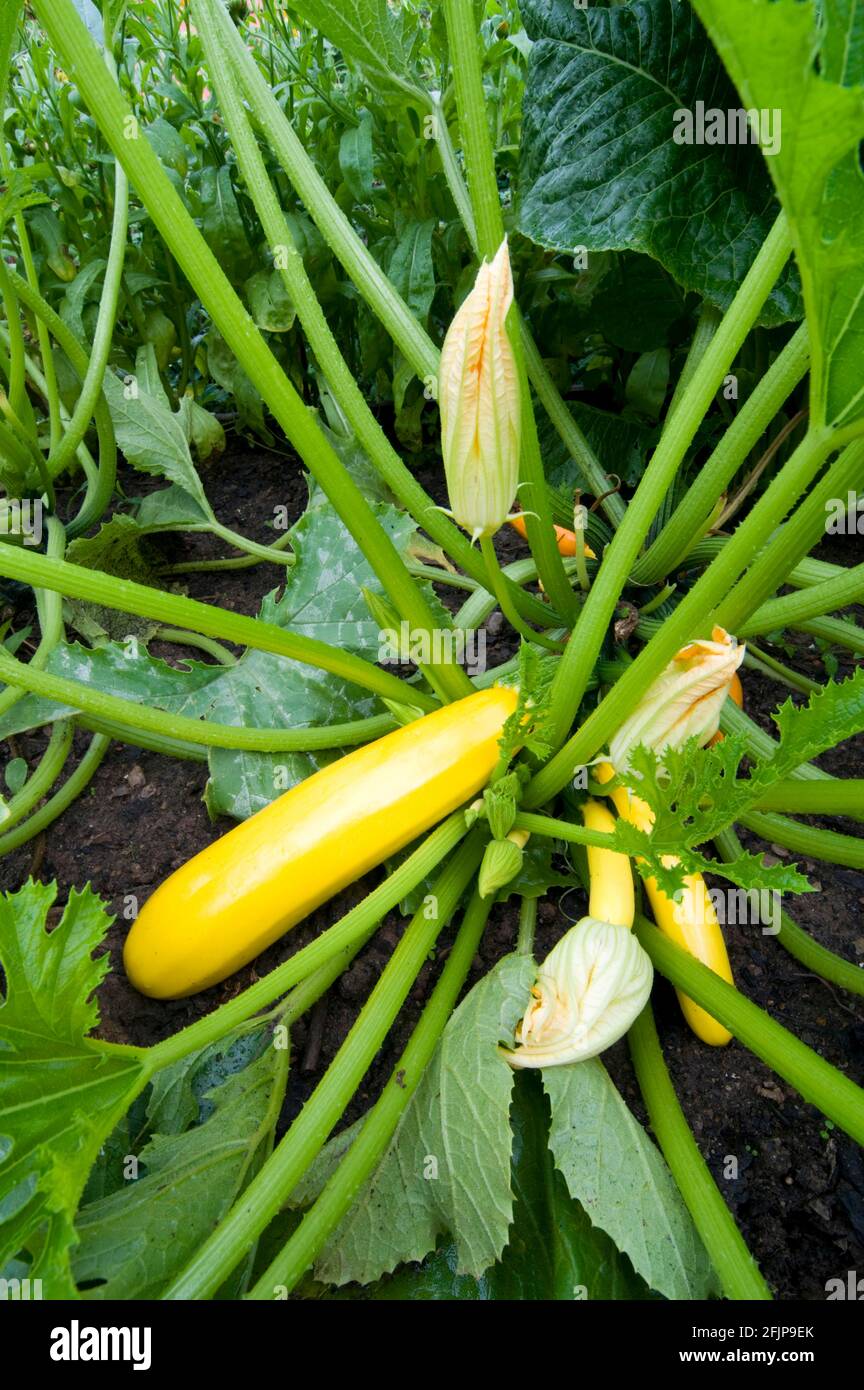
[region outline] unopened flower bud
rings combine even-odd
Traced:
[[[521,422],[519,385],[513,352],[504,323],[514,297],[508,250],[505,240],[492,261],[482,263],[474,285],[452,320],[442,348],[439,376],[439,404],[441,416],[442,448],[450,505],[454,519],[476,539],[494,534],[506,521],[514,503],[518,486]]]
[[[529,837],[529,833],[525,831],[512,831],[506,838],[490,840],[486,847],[479,871],[478,886],[480,896],[484,898],[492,896],[519,874],[523,861],[523,848]]]

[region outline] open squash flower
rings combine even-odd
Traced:
[[[667,747],[677,747],[696,736],[703,746],[718,732],[721,711],[746,650],[721,627],[714,627],[711,640],[694,640],[681,649],[662,673],[649,687],[630,717],[622,724],[609,744],[610,759],[618,774],[626,770],[632,749],[640,744],[650,747],[659,754]]]
[[[474,286],[453,318],[442,348],[439,377],[442,448],[451,511],[454,519],[476,539],[494,534],[507,520],[518,490],[521,423],[519,386],[513,351],[504,324],[514,296],[507,244],[504,240],[493,261],[481,264]]]
[[[650,959],[628,927],[585,917],[561,938],[539,969],[530,1004],[515,1034],[518,1047],[512,1051],[500,1049],[513,1068],[539,1068],[582,1061],[600,1053],[622,1037],[645,1006],[651,990],[653,971]]]

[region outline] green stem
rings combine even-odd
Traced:
[[[89,360],[80,391],[72,416],[57,446],[49,455],[48,466],[52,476],[58,476],[71,464],[101,397],[104,377],[111,349],[122,278],[128,228],[128,181],[119,160],[114,163],[114,210],[107,262]],[[116,477],[116,449],[112,448],[104,454],[100,451],[100,466],[95,485],[89,485],[79,514],[69,525],[70,535],[82,534],[101,518],[111,501]],[[116,74],[113,56],[106,50],[105,59],[109,72]]]
[[[522,338],[528,375],[538,397],[555,429],[582,474],[588,491],[597,498],[603,498],[602,508],[613,527],[619,526],[626,512],[626,504],[612,483],[560,394],[536,344],[523,319],[522,324]]]
[[[186,630],[163,627],[159,627],[153,634],[153,639],[200,649],[213,657],[218,664],[227,667],[236,665],[237,659],[233,653],[219,643],[200,634]]]
[[[183,761],[208,762],[208,749],[200,744],[194,744],[170,737],[146,732],[114,720],[78,715],[75,720],[76,725],[92,732],[102,734],[113,741]]]
[[[809,338],[806,324],[802,324],[748,398],[649,549],[636,565],[633,574],[634,581],[645,585],[657,582],[674,570],[702,534],[718,498],[806,372],[809,361]]]
[[[777,781],[762,793],[754,809],[765,811],[777,811],[789,814],[826,815],[833,816],[842,815],[864,820],[864,779],[846,778],[821,781],[804,781],[790,778]]]
[[[198,745],[254,751],[308,751],[316,749],[356,746],[389,732],[395,725],[389,714],[329,726],[288,729],[255,728],[222,724],[149,707],[85,686],[79,681],[37,670],[0,650],[0,676],[8,684],[69,706],[71,714],[80,711],[94,718],[111,720],[152,733],[166,735]]]
[[[189,628],[215,638],[284,656],[331,672],[389,699],[405,701],[405,684],[361,658],[320,641],[287,631],[273,623],[229,612],[230,611],[35,553],[28,553],[0,543],[0,574],[34,585],[180,628]],[[438,701],[412,687],[410,702],[427,711],[440,707]]]
[[[88,785],[110,746],[110,739],[97,733],[92,740],[83,758],[60,789],[24,822],[13,829],[0,833],[0,856],[10,853],[32,839],[59,818]]]
[[[808,695],[821,691],[821,685],[803,676],[789,668],[749,641],[744,663],[747,668],[757,670],[787,687]]]
[[[835,463],[811,489],[790,518],[765,546],[745,574],[715,610],[715,621],[735,633],[782,583],[801,558],[808,553],[824,534],[827,503],[836,496],[842,496],[860,480],[864,457],[864,439],[858,439],[848,444]],[[825,437],[810,432],[801,447],[806,447],[807,439],[819,439]],[[835,435],[834,448],[839,445],[840,439]]]
[[[835,445],[830,432],[810,433],[802,442],[707,569],[593,713],[554,758],[535,777],[527,789],[523,804],[532,808],[544,803],[567,783],[576,767],[587,764],[638,702],[648,685],[662,670],[681,646],[703,632],[710,633],[712,608],[718,604],[764,542],[812,480]],[[557,681],[571,648],[579,646],[578,638],[571,641],[555,675]],[[617,544],[635,509],[632,504],[612,546]],[[583,615],[596,592],[599,574],[583,611]],[[839,466],[835,464],[826,474],[829,484]]]
[[[667,412],[670,417],[678,406],[704,354],[715,335],[721,321],[721,313],[716,307],[704,300],[700,309],[691,343],[681,372],[673,393]]]
[[[294,553],[284,554],[285,544],[274,543],[270,545],[258,543],[218,522],[214,516],[204,529],[242,551],[250,557],[258,560],[289,567],[295,563]]]
[[[837,955],[818,943],[785,912],[781,909],[779,933],[775,933],[782,946],[809,970],[826,980],[859,995],[864,995],[864,969]],[[715,841],[720,858],[729,861],[736,859],[744,850],[734,830],[730,828],[720,833]],[[763,922],[768,927],[774,923]]]
[[[520,903],[519,922],[516,949],[518,954],[529,956],[533,954],[537,915],[537,897],[522,896]]]
[[[235,84],[230,53],[221,45],[212,21],[213,0],[195,0],[201,38],[219,96],[221,109],[243,177],[271,247],[281,247],[280,271],[288,293],[327,381],[363,449],[385,479],[404,467],[374,417],[341,352],[328,325],[272,185]],[[442,690],[445,698],[455,699],[471,692],[469,679],[460,667],[446,662],[430,665],[435,687]],[[430,611],[429,620],[421,629],[430,633],[435,624]]]
[[[740,823],[752,832],[771,843],[775,843],[807,857],[860,870],[864,868],[864,839],[801,824],[774,812],[763,812],[753,810],[739,816]]]
[[[822,617],[796,624],[800,631],[823,642],[844,647],[859,655],[864,655],[864,631],[853,623],[839,619]]]
[[[14,272],[9,273],[16,293],[60,346],[82,383],[86,381],[90,359],[73,333],[59,316],[34,288]],[[116,470],[116,442],[108,406],[101,391],[92,409],[99,443],[99,464],[98,477],[88,478],[88,494],[92,501],[85,501],[88,511],[105,492],[110,479],[112,491]],[[49,399],[51,387],[43,360],[45,388]],[[71,523],[72,529],[81,532],[81,515]],[[56,456],[59,440],[51,455]],[[65,412],[61,409],[61,424]]]
[[[129,120],[136,120],[104,64],[71,0],[36,0],[36,11],[55,50],[74,77],[102,133],[126,171],[170,251],[226,341],[269,406],[294,448],[324,491],[404,618],[418,629],[430,631],[436,626],[433,612],[362,493],[315,422],[231,286],[219,262],[192,219],[146,138],[128,139]],[[452,667],[448,678],[452,683],[452,699],[463,689],[458,668]]]
[[[724,1026],[750,1050],[858,1143],[864,1143],[864,1092],[843,1073],[831,1065],[738,991],[663,934],[644,917],[638,915],[633,930],[659,972]]]
[[[604,848],[615,848],[616,837],[610,833],[590,830],[583,826],[572,824],[570,822],[543,815],[519,811],[516,816],[513,828],[544,836],[563,840],[567,842]]]
[[[40,623],[40,639],[29,665],[36,670],[44,668],[52,651],[64,634],[61,597],[51,592],[37,588],[34,593]],[[49,516],[47,526],[48,532],[46,550],[49,557],[61,559],[65,550],[65,531],[59,520]],[[10,688],[0,692],[0,716],[5,715],[23,696],[23,691]]]
[[[357,1019],[318,1086],[278,1146],[236,1204],[162,1296],[170,1300],[202,1299],[213,1293],[280,1209],[324,1144],[384,1040],[439,933],[455,909],[479,863],[482,851],[481,836],[474,834],[467,839],[441,873],[433,888],[434,910],[430,917],[426,904],[417,910]]]
[[[834,612],[839,609],[864,600],[864,564],[859,564],[825,581],[766,602],[739,628],[739,635],[743,637],[776,631],[786,627],[797,627],[806,620]]]
[[[652,1127],[680,1192],[719,1277],[725,1298],[732,1300],[771,1300],[772,1296],[699,1150],[679,1102],[665,1063],[651,1008],[649,1003],[629,1030],[628,1041],[637,1079]]]
[[[381,1159],[429,1063],[466,980],[492,906],[492,900],[483,900],[475,889],[441,975],[413,1033],[379,1099],[365,1117],[359,1135],[292,1236],[252,1288],[249,1297],[254,1300],[272,1300],[277,1290],[292,1290],[313,1263],[331,1234],[352,1206]]]
[[[589,677],[640,548],[723,377],[752,326],[788,258],[791,244],[784,214],[780,214],[692,376],[673,415],[668,417],[661,439],[622,522],[606,552],[571,639],[556,672],[551,689],[548,736],[556,748],[566,737],[584,696]],[[552,764],[540,774],[541,786],[547,785],[553,776]],[[608,716],[608,699],[600,708]],[[731,545],[721,557],[727,558]]]
[[[327,188],[223,6],[209,5],[208,14],[214,32],[233,64],[254,121],[287,174],[321,234],[362,295],[422,381],[433,389],[438,377],[439,351],[382,271]],[[388,472],[382,474],[402,505],[459,566],[480,583],[485,583],[485,570],[479,556],[463,533],[442,513],[395,453],[389,456]],[[548,620],[548,611],[534,596],[515,591],[514,599],[521,614],[535,623]]]
[[[0,830],[10,828],[29,814],[58,779],[71,750],[74,729],[70,720],[63,719],[55,722],[46,748],[35,771],[30,775],[22,788],[7,804],[7,813],[0,826]]]
[[[537,632],[523,622],[511,601],[504,577],[497,558],[492,537],[485,536],[480,539],[480,546],[486,565],[489,584],[506,619],[516,631],[528,641],[532,641],[550,650],[557,652],[562,651],[562,643],[553,639],[542,632]]]
[[[504,228],[483,88],[481,57],[474,10],[462,0],[444,0],[443,8],[449,44],[462,145],[480,256],[492,259],[504,239]],[[533,410],[518,311],[515,305],[508,317],[508,331],[516,364],[522,408],[521,503],[526,514],[527,537],[545,590],[556,610],[566,619],[574,619],[577,609],[557,546]]]

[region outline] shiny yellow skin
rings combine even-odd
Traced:
[[[619,852],[599,847],[587,846],[587,855],[589,874],[589,915],[595,919],[632,928],[635,914],[635,898],[632,872],[629,857]],[[590,799],[582,805],[583,822],[588,829],[603,833],[615,834],[615,818],[607,807],[600,802]]]
[[[654,878],[644,879],[645,886],[658,927],[670,938],[730,984],[734,981],[723,935],[702,874],[685,876],[685,897],[677,904],[662,891]],[[680,991],[676,991],[685,1019],[699,1038],[712,1046],[725,1046],[733,1036],[709,1014]],[[619,813],[639,830],[650,831],[653,825],[653,813],[647,803],[623,786],[609,793]],[[607,781],[615,775],[610,763],[598,767],[598,780]],[[675,856],[665,856],[664,862],[668,867],[676,863]]]
[[[141,992],[155,998],[181,998],[213,985],[246,964],[319,905],[419,836],[478,792],[495,769],[503,723],[516,707],[517,693],[512,688],[496,687],[459,700],[348,754],[306,779],[190,860],[166,880],[147,901],[128,935],[123,960],[129,980]]]

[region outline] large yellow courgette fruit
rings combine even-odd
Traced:
[[[499,686],[459,700],[354,751],[306,779],[200,853],[169,877],[147,901],[125,941],[124,965],[131,983],[143,993],[156,998],[181,998],[219,982],[251,960],[327,899],[398,851],[473,796],[486,784],[496,765],[501,728],[518,703],[515,689]]]
[[[734,981],[723,934],[704,879],[699,873],[684,876],[684,896],[678,903],[666,895],[652,876],[643,880],[657,925],[667,936],[730,984]],[[699,1038],[712,1046],[725,1046],[731,1039],[731,1033],[681,991],[676,991],[682,1011],[690,1027]],[[610,793],[619,814],[640,830],[651,832],[654,818],[651,809],[645,801],[624,787],[618,787]],[[609,781],[614,774],[610,763],[598,766],[598,781]],[[668,868],[677,862],[674,855],[664,857],[664,863]]]

